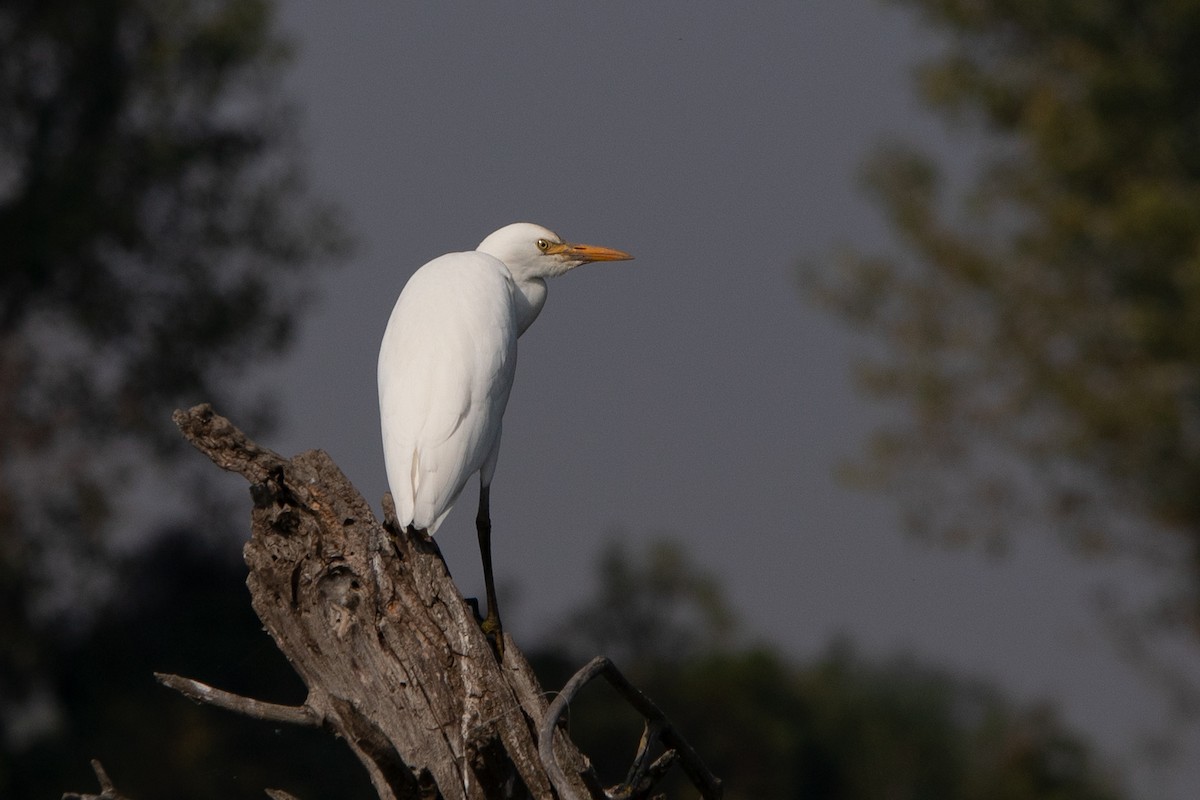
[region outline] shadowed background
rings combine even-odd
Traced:
[[[1183,582],[1181,546],[1159,562],[1078,558],[1051,522],[989,540],[987,515],[958,550],[907,535],[897,496],[851,491],[836,477],[880,425],[905,418],[903,408],[867,402],[854,383],[859,356],[888,349],[815,303],[812,282],[846,252],[906,252],[880,202],[862,189],[864,166],[886,140],[908,140],[935,157],[952,188],[967,185],[1002,144],[968,119],[949,130],[916,99],[912,67],[941,54],[948,41],[899,6],[856,0],[730,7],[705,3],[385,7],[355,3],[258,2],[147,8],[108,0],[84,7],[13,5],[0,87],[24,116],[1,130],[0,239],[23,245],[0,318],[0,373],[40,379],[0,384],[0,468],[0,591],[11,613],[0,622],[1,794],[10,786],[85,790],[87,757],[100,756],[123,791],[240,796],[286,776],[314,796],[364,793],[337,777],[358,770],[332,742],[230,722],[152,686],[151,670],[176,671],[282,703],[301,697],[246,606],[235,552],[244,533],[245,487],[179,447],[166,423],[170,407],[211,400],[256,440],[286,454],[324,448],[376,507],[385,488],[375,389],[375,354],[395,298],[416,267],[519,219],[543,223],[567,238],[632,251],[635,262],[590,265],[550,284],[547,307],[523,340],[492,497],[493,545],[507,631],[543,665],[549,687],[599,647],[627,659],[691,730],[712,732],[715,757],[773,783],[733,787],[734,797],[853,784],[845,796],[882,796],[884,787],[852,781],[869,773],[943,797],[1114,796],[1088,783],[1094,772],[1124,774],[1135,797],[1191,798],[1200,737],[1161,678],[1118,651],[1124,633],[1099,601],[1138,608]],[[463,591],[482,595],[472,483],[436,537]],[[989,682],[1029,712],[1011,718],[987,703],[964,705],[944,675]],[[339,233],[312,196],[335,203],[356,245],[336,270],[302,271],[343,251]],[[1099,751],[1095,762],[1038,709],[1053,708]],[[991,775],[1029,777],[1038,788],[989,794]],[[1195,674],[1195,642],[1175,637],[1176,663]],[[291,63],[275,60],[274,27],[295,45]],[[292,157],[312,187],[270,171]],[[273,394],[279,403],[276,427],[252,399]],[[295,295],[309,295],[287,351]],[[52,290],[23,302],[25,277]],[[739,620],[732,626],[719,597],[723,587]],[[998,772],[979,768],[978,753],[999,759]],[[883,726],[888,747],[864,746]],[[682,672],[694,692],[673,695]],[[281,65],[284,93],[269,80]]]
[[[937,51],[937,40],[909,13],[871,2],[771,4],[753,11],[714,4],[628,4],[566,9],[556,6],[380,9],[299,2],[283,4],[281,18],[301,49],[289,85],[303,103],[314,178],[349,211],[362,249],[349,266],[320,280],[318,304],[290,361],[271,377],[287,389],[287,424],[272,444],[287,453],[314,446],[327,449],[374,503],[386,488],[377,430],[374,370],[379,337],[396,296],[413,269],[441,252],[472,248],[491,230],[515,220],[539,221],[567,238],[628,249],[635,262],[589,266],[551,283],[546,310],[523,338],[492,500],[497,578],[507,590],[506,620],[517,640],[533,641],[588,580],[593,555],[608,532],[677,534],[698,562],[719,573],[748,628],[798,654],[812,654],[836,634],[846,634],[870,653],[909,651],[1008,687],[1021,697],[1050,699],[1124,764],[1143,763],[1147,741],[1163,732],[1169,704],[1117,655],[1094,608],[1096,590],[1116,573],[1134,594],[1143,581],[1138,566],[1079,562],[1049,540],[1021,539],[1003,559],[933,548],[904,536],[893,504],[839,487],[834,470],[861,450],[867,433],[886,413],[857,396],[852,385],[852,333],[807,302],[796,278],[800,261],[823,258],[838,246],[887,247],[888,230],[857,184],[863,160],[883,139],[913,139],[965,174],[978,138],[952,138],[914,99],[911,69]],[[463,590],[483,593],[473,530],[474,484],[437,535]],[[1177,764],[1138,770],[1154,793],[1187,792]]]

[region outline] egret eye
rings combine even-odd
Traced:
[[[540,251],[545,252],[550,248],[550,243],[548,240],[539,238],[536,242],[536,246]]]

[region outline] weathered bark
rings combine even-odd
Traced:
[[[469,606],[462,600],[433,541],[391,530],[378,522],[364,499],[323,451],[310,451],[288,460],[256,444],[205,404],[174,416],[183,435],[222,468],[241,474],[250,482],[254,502],[251,538],[243,548],[253,606],[272,637],[306,684],[309,694],[304,707],[250,710],[200,684],[177,687],[195,697],[256,715],[277,714],[294,722],[320,724],[343,737],[366,767],[381,799],[441,796],[446,798],[559,797],[539,759],[537,732],[548,710],[541,687],[515,644],[506,635],[503,662],[498,663]],[[554,752],[567,780],[561,794],[584,798],[606,797],[589,763],[560,730],[555,732]]]

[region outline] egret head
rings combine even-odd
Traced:
[[[596,261],[615,261],[632,259],[631,255],[622,251],[591,245],[566,242],[554,232],[533,223],[514,223],[491,233],[476,249],[493,256],[503,262],[517,281],[555,277],[585,263]]]

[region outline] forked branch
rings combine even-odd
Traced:
[[[550,705],[542,721],[539,731],[539,755],[555,788],[563,798],[575,798],[563,772],[556,761],[553,749],[554,734],[562,715],[584,685],[601,674],[621,696],[643,716],[647,724],[635,762],[625,783],[608,794],[612,800],[642,796],[648,793],[653,784],[677,757],[682,768],[705,799],[718,800],[722,794],[722,783],[707,768],[690,744],[679,734],[666,716],[648,697],[629,682],[610,659],[599,655],[577,672]],[[652,764],[648,763],[655,740],[660,740],[668,752]]]
[[[101,789],[101,794],[63,793],[62,800],[130,800],[125,796],[116,790],[113,783],[99,760],[93,759],[91,765]]]

